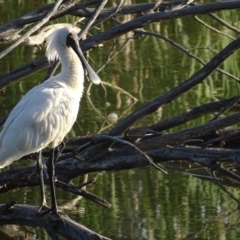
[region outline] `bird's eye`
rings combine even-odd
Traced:
[[[66,43],[67,47],[69,47],[74,44],[74,35],[71,33],[70,32],[67,36]]]
[[[69,33],[68,37],[70,38],[74,38],[73,37],[72,33]]]

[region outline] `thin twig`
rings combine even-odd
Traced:
[[[112,53],[115,48],[115,42],[106,60],[102,65],[96,72],[98,73],[104,69],[108,63],[120,53],[127,45],[132,38],[130,37],[126,39],[126,40],[120,48],[119,50],[112,54]],[[102,86],[105,85],[114,88],[119,91],[131,98],[135,100],[133,101],[135,101],[139,100],[133,96],[129,93],[127,92],[123,89],[115,85],[111,84],[107,82],[101,81]],[[87,92],[88,95],[90,91],[92,86],[92,82],[91,82],[86,92]],[[105,91],[105,88],[104,89]]]
[[[218,22],[220,23],[231,30],[238,34],[240,34],[240,30],[234,27],[228,23],[217,16],[216,14],[212,13],[208,13],[209,17],[210,16]]]
[[[103,81],[100,83],[102,84],[109,87],[113,88],[126,95],[134,100],[134,101],[138,101],[139,100],[132,95],[123,89],[121,88],[116,85]]]
[[[54,15],[56,12],[58,8],[61,4],[63,0],[58,0],[58,2],[57,2],[52,10],[52,11],[49,12],[45,18],[44,18],[37,24],[27,32],[23,35],[14,43],[9,47],[0,53],[0,59],[10,52],[11,51],[16,47],[25,39],[31,35],[31,34],[37,30],[43,25],[47,22],[49,21],[50,17]]]
[[[49,68],[45,77],[43,81],[44,81],[51,77],[52,75],[53,77],[53,75],[59,66],[60,65],[60,61],[58,58],[57,61],[56,59],[50,68]]]
[[[96,175],[96,177],[87,181],[83,183],[79,186],[77,186],[81,189],[89,185],[91,185],[95,183],[98,177],[98,175]]]
[[[167,174],[167,170],[164,168],[159,164],[155,164],[152,158],[150,157],[133,144],[127,141],[116,137],[105,135],[97,135],[99,136],[95,136],[93,139],[94,142],[104,140],[109,140],[121,143],[129,146],[135,149],[136,150],[147,159],[150,165],[151,165],[158,170],[166,174]]]
[[[222,142],[223,143],[229,140],[232,140],[236,138],[239,138],[240,134],[240,131],[235,129],[233,130],[232,131],[232,132],[224,134],[218,137],[205,142],[199,146],[203,147],[201,148],[205,148],[212,145],[212,144],[220,142],[220,143]]]
[[[191,51],[184,48],[172,40],[160,34],[155,33],[142,30],[134,30],[134,33],[139,34],[147,35],[156,37],[164,40],[171,44],[171,45],[175,47],[186,54],[188,56],[195,59],[195,60],[199,62],[204,66],[207,64],[201,60],[201,59],[194,55],[189,52]],[[229,77],[230,77],[239,83],[240,83],[240,79],[233,75],[219,68],[216,68],[215,70]]]
[[[198,22],[205,26],[206,27],[219,34],[227,37],[231,39],[231,40],[235,40],[236,39],[231,36],[227,34],[222,32],[211,26],[202,20],[200,19],[196,16],[192,17]]]
[[[109,0],[102,0],[98,7],[96,8],[91,17],[86,23],[82,30],[81,31],[79,35],[79,39],[81,39],[88,31],[98,16],[101,12],[104,7],[108,1]]]
[[[112,54],[114,48],[113,47],[109,54],[107,58],[107,59],[97,71],[98,74],[111,60],[115,57],[126,47],[130,40],[132,40],[133,35],[129,37],[128,37],[119,49],[119,50]]]
[[[87,32],[91,26],[91,25],[95,20],[100,13],[104,6],[107,2],[107,0],[104,0],[94,12],[91,17],[87,22],[83,28],[78,35],[81,40],[83,37]],[[45,79],[45,80],[47,79],[54,74],[56,70],[59,66],[60,65],[60,61],[59,59],[54,62],[54,63],[48,71],[46,76]]]
[[[240,96],[234,99],[226,106],[221,109],[222,110],[218,112],[211,120],[212,121],[217,120],[219,116],[227,111],[233,107],[234,107],[234,105],[238,103],[240,100]]]
[[[117,6],[114,10],[115,11],[108,13],[110,14],[107,14],[101,19],[97,21],[93,24],[92,23],[92,27],[94,27],[107,20],[108,19],[109,19],[115,15],[119,12],[125,0],[120,0],[119,4]]]
[[[145,14],[153,13],[153,12],[157,10],[155,9],[158,9],[162,2],[162,0],[158,1],[157,1],[152,8],[147,10],[146,12],[145,10]]]
[[[89,200],[90,200],[95,203],[106,208],[108,208],[112,205],[109,203],[105,200],[93,194],[88,191],[81,189],[84,185],[81,186],[75,186],[72,184],[67,183],[65,182],[59,181],[57,180],[55,184],[56,184],[57,187],[59,187],[64,190],[80,196],[84,197]],[[90,182],[87,182],[85,185],[88,184],[90,184]],[[91,182],[92,184],[93,182],[93,181]]]

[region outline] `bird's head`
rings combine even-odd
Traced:
[[[91,67],[85,58],[81,49],[79,45],[79,41],[77,33],[75,28],[69,27],[63,27],[56,30],[49,35],[46,39],[47,44],[46,55],[48,59],[48,61],[54,61],[59,58],[57,51],[57,44],[63,45],[61,46],[63,47],[72,48],[73,50],[79,58],[86,70],[87,70],[89,77],[93,83],[98,84],[102,81],[101,80],[94,70]]]

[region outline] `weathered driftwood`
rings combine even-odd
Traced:
[[[13,41],[19,38],[20,35],[19,35],[21,31],[25,29],[29,24],[43,20],[50,11],[51,13],[55,5],[55,3],[52,4],[50,4],[46,5],[34,10],[27,14],[0,27],[0,41],[5,42]],[[55,16],[60,17],[66,14],[69,9],[73,7],[74,3],[70,4],[67,4],[68,1],[62,1],[61,6],[56,10],[58,11],[54,11],[53,16],[49,19],[53,20]]]
[[[209,115],[209,114],[214,115],[222,109],[228,107],[230,103],[240,100],[238,96],[233,98],[214,102],[207,103],[179,115],[171,117],[170,119],[163,120],[151,125],[133,128],[130,128],[125,135],[125,139],[132,142],[139,138],[144,139],[152,137],[154,133],[156,138],[157,135],[162,135],[162,131],[170,129],[181,125],[182,124],[187,123],[202,116]],[[79,136],[68,140],[67,144],[64,151],[73,151],[75,146],[83,145],[91,141],[94,135],[89,135],[87,136]],[[232,140],[225,134],[233,134],[237,136],[238,129],[231,130],[225,131],[220,131],[216,132],[216,130],[213,131],[216,136],[212,136],[212,140],[216,142],[222,140],[222,141],[227,140]],[[239,111],[240,107],[238,103],[233,106],[231,106],[230,111]],[[218,137],[221,137],[221,139],[217,140]],[[151,134],[150,136],[145,134]],[[233,140],[235,138],[232,136]],[[219,127],[222,128],[223,126]]]
[[[12,204],[8,209],[8,206],[1,204],[0,207],[0,225],[11,224],[24,225],[44,228],[51,238],[51,239],[58,240],[57,234],[66,238],[70,240],[82,239],[89,240],[101,240],[99,239],[106,240],[110,238],[102,236],[98,234],[78,223],[70,219],[67,215],[63,214],[61,215],[62,221],[54,216],[50,213],[42,215],[37,214],[38,208],[37,206],[18,204]]]
[[[207,103],[179,115],[151,125],[150,126],[146,126],[144,127],[155,131],[161,131],[172,128],[191,121],[202,116],[204,116],[210,114],[214,114],[227,106],[234,101],[237,100],[239,101],[239,97],[235,97],[233,98],[219,101]],[[239,111],[240,109],[240,105],[237,103],[229,110],[234,111]],[[138,128],[139,130],[142,128]]]
[[[226,162],[240,164],[240,154],[239,150],[220,148],[225,146],[229,148],[234,147],[233,143],[239,142],[239,129],[233,127],[225,132],[225,128],[238,123],[240,119],[240,114],[236,113],[220,119],[217,118],[226,110],[239,111],[239,98],[234,98],[205,104],[180,115],[152,125],[132,128],[137,121],[163,107],[204,80],[224,61],[231,55],[240,48],[240,38],[234,40],[220,52],[199,71],[190,78],[168,92],[146,104],[128,116],[103,136],[99,135],[78,138],[70,140],[56,165],[56,187],[91,200],[105,207],[110,207],[109,203],[79,186],[74,185],[71,180],[76,177],[92,172],[118,170],[149,166],[152,159],[155,164],[164,162],[179,161],[183,160],[192,163],[196,163],[208,168],[213,174],[216,170],[222,175],[240,183],[240,177],[238,173],[221,165]],[[151,23],[188,16],[193,16],[197,14],[209,14],[226,26],[228,25],[215,16],[210,12],[228,9],[235,9],[240,8],[240,1],[234,1],[218,2],[199,6],[187,5],[193,1],[179,1],[172,3],[148,3],[123,6],[121,1],[117,7],[102,9],[98,5],[100,13],[97,20],[92,26],[97,25],[101,22],[119,15],[137,13],[142,15],[122,24],[116,21],[117,25],[103,32],[89,38],[81,42],[81,47],[85,51],[107,41],[132,31],[136,34],[144,34],[143,31],[134,31]],[[57,220],[50,214],[40,216],[36,214],[37,207],[33,206],[13,204],[13,206],[0,205],[0,225],[9,223],[39,226],[45,228],[52,239],[58,239],[56,233],[70,239],[94,239],[108,239],[101,236],[63,216],[63,222]],[[48,4],[31,12],[20,18],[0,27],[0,41],[14,41],[21,37],[23,30],[30,24],[43,20],[52,11],[54,4]],[[0,194],[16,188],[39,185],[39,180],[35,163],[31,166],[5,171],[0,174]],[[25,65],[0,78],[0,90],[21,79],[49,66],[45,57]],[[84,3],[75,5],[75,1],[62,1],[61,7],[56,12],[52,12],[51,20],[55,19],[66,14],[71,14],[77,16],[82,16],[93,19],[94,8],[88,7],[100,1],[91,1],[89,5]],[[198,126],[168,134],[163,132],[177,126],[209,113],[214,114],[214,120]],[[31,37],[25,39],[24,43],[30,45],[37,45],[42,43],[48,33],[43,29],[44,36],[40,34],[42,38],[37,37],[37,42]],[[131,144],[121,144],[123,139]],[[233,31],[238,32],[237,30],[229,26]],[[4,118],[0,123],[0,127],[4,122]],[[138,148],[133,150],[132,144]],[[43,180],[48,184],[48,178]],[[190,7],[180,9],[186,5]],[[33,153],[32,158],[37,158]],[[144,154],[148,154],[148,160]],[[116,137],[111,139],[110,135]],[[47,162],[47,151],[45,155]],[[188,50],[184,50],[186,55]]]
[[[42,20],[46,15],[48,13],[53,9],[55,3],[51,3],[40,7],[19,18],[8,23],[0,27],[0,42],[7,42],[16,40],[20,36],[20,32],[25,29],[28,25]],[[57,12],[52,16],[50,20],[54,20],[67,14],[81,17],[85,17],[87,18],[91,17],[93,12],[94,12],[95,8],[89,8],[89,6],[99,3],[99,1],[92,1],[88,3],[75,4],[74,0],[70,5],[69,1],[63,1],[63,2]],[[155,3],[144,3],[140,4],[137,4],[122,6],[120,11],[115,14],[119,15],[130,14],[147,12],[154,7]],[[171,10],[176,6],[185,6],[194,0],[177,0],[179,1],[169,2],[170,3],[165,2],[160,4],[159,11],[165,11],[166,9]],[[116,11],[116,7],[112,8],[107,8],[101,10],[103,11],[99,14],[99,18],[105,18]]]
[[[61,161],[56,164],[56,179],[57,177],[56,187],[60,188],[85,197],[91,198],[87,196],[88,192],[80,189],[76,192],[77,186],[68,183],[74,178],[92,172],[105,171],[120,170],[141,167],[148,166],[149,164],[145,157],[140,154],[136,151],[135,152],[125,147],[115,151],[108,152],[105,156],[98,160],[85,162],[75,158],[67,158]],[[225,162],[240,163],[240,151],[238,150],[223,149],[219,148],[211,149],[205,149],[193,147],[163,147],[155,150],[147,151],[146,154],[152,158],[155,163],[160,163],[175,160],[186,160],[192,162],[196,162],[208,167],[211,169],[211,164]],[[7,171],[0,174],[0,187],[1,185],[0,193],[2,193],[16,188],[28,186],[34,186],[39,184],[39,180],[38,178],[36,166],[30,166],[28,167],[20,168]],[[44,183],[48,183],[47,178]]]

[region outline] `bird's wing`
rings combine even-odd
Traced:
[[[14,155],[14,150],[17,158],[13,159],[16,160],[25,155],[34,152],[36,152],[48,146],[53,147],[57,146],[62,141],[64,137],[70,130],[77,117],[79,103],[79,99],[76,98],[71,90],[63,84],[53,84],[45,83],[47,84],[42,84],[34,88],[27,93],[15,107],[10,114],[0,134],[0,162],[1,160],[1,156],[5,151],[5,155]]]

